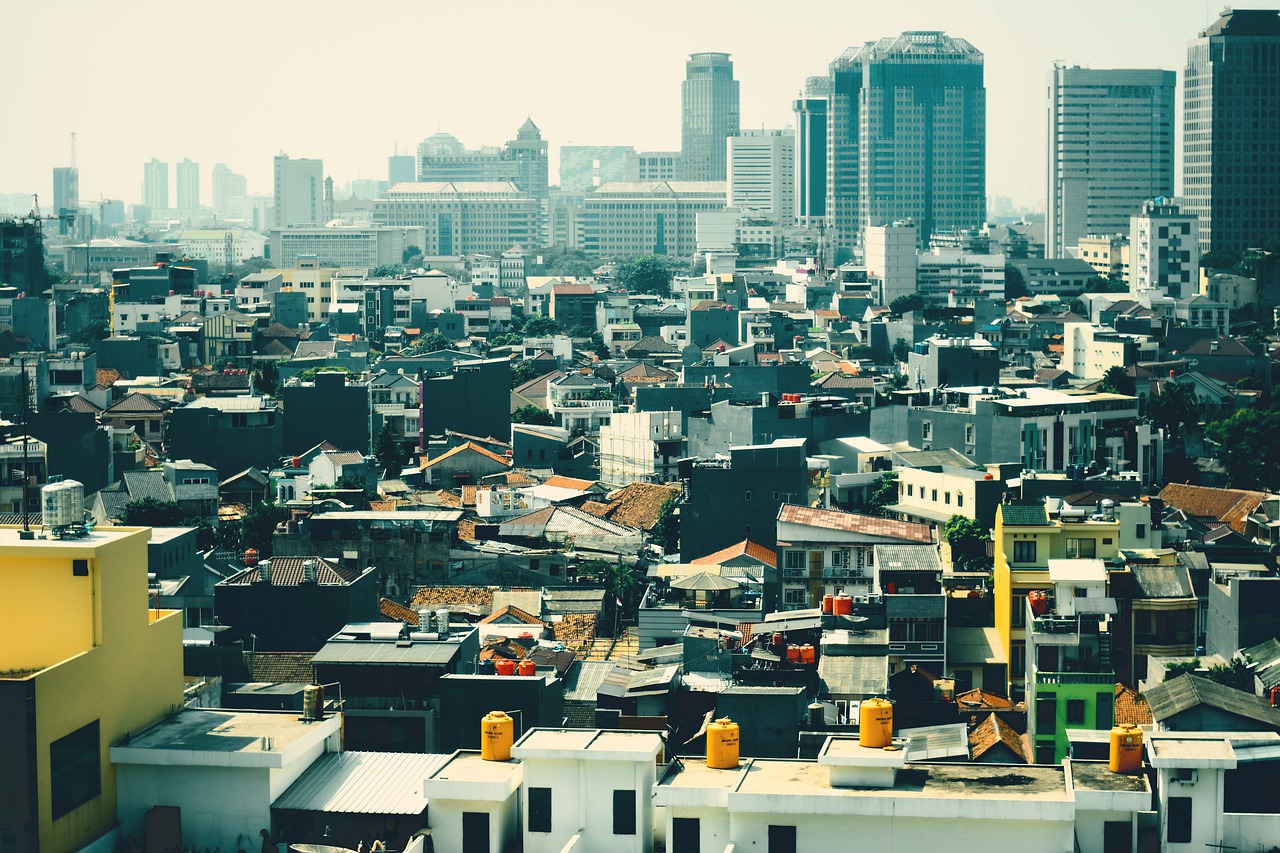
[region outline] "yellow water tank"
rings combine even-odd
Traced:
[[[481,756],[484,761],[508,761],[511,757],[511,750],[514,739],[514,719],[502,711],[491,711],[482,720],[481,743]]]
[[[893,706],[888,700],[877,698],[873,698],[861,702],[859,714],[859,745],[868,748],[882,748],[892,745],[893,717]]]
[[[303,702],[303,719],[309,721],[318,721],[324,719],[324,691],[322,686],[317,684],[311,684],[304,687]]]
[[[1129,724],[1122,724],[1112,728],[1110,734],[1109,768],[1112,772],[1128,774],[1139,773],[1142,767],[1143,733],[1139,727]]]
[[[713,769],[733,769],[739,767],[739,726],[728,718],[720,718],[708,725],[706,734],[707,752],[707,766]]]

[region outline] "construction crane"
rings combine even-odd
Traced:
[[[40,223],[42,228],[43,221],[65,221],[69,226],[74,223],[76,216],[76,211],[68,211],[57,214],[42,214],[39,204],[38,194],[33,194],[33,210],[25,215],[15,215],[8,218],[16,222]]]

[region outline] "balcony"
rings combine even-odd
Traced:
[[[578,400],[551,401],[551,411],[564,410],[568,409],[612,412],[614,405],[614,400]]]
[[[1105,685],[1114,684],[1116,677],[1115,672],[1037,672],[1035,676],[1038,685]]]

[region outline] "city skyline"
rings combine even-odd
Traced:
[[[631,145],[640,150],[678,150],[680,138],[680,85],[689,53],[716,51],[730,53],[741,88],[741,127],[779,129],[793,124],[792,102],[808,77],[822,74],[846,48],[912,29],[935,29],[969,41],[986,56],[988,99],[988,196],[1009,196],[1022,206],[1044,201],[1045,91],[1053,61],[1102,68],[1164,68],[1182,74],[1188,43],[1218,15],[1213,5],[1140,2],[1118,6],[1086,1],[1060,11],[997,2],[980,17],[943,3],[918,3],[907,9],[865,9],[818,3],[781,30],[724,3],[679,8],[683,25],[673,28],[667,15],[626,22],[626,35],[602,62],[594,51],[548,49],[569,39],[585,44],[614,30],[585,4],[563,3],[549,16],[547,10],[511,5],[504,12],[509,27],[479,30],[475,13],[442,9],[436,31],[483,32],[492,61],[479,65],[466,39],[435,41],[433,64],[466,69],[452,83],[423,90],[386,81],[419,79],[416,51],[378,51],[379,84],[362,74],[302,76],[284,53],[255,59],[256,79],[268,91],[285,86],[290,98],[267,98],[271,111],[224,101],[206,118],[161,123],[144,134],[115,134],[119,114],[111,99],[84,94],[84,79],[99,79],[101,45],[139,38],[132,24],[105,8],[78,2],[73,25],[55,22],[51,10],[26,5],[10,12],[18,25],[36,33],[59,31],[59,71],[16,93],[8,115],[25,132],[0,139],[0,192],[37,192],[51,200],[52,167],[66,165],[69,133],[79,133],[81,197],[137,200],[139,167],[153,156],[167,163],[189,158],[201,164],[203,181],[218,161],[248,178],[250,193],[271,193],[273,155],[322,159],[339,186],[355,178],[385,178],[388,154],[413,151],[420,140],[440,130],[454,134],[469,147],[500,145],[525,118],[531,116],[549,142],[553,170],[562,144]],[[210,13],[143,2],[139,17],[206,34],[182,55],[202,76],[174,73],[147,79],[144,89],[157,99],[180,97],[206,75],[231,76],[224,47],[240,36],[278,31],[325,44],[374,44],[414,7],[396,5],[375,19],[352,17],[335,4],[319,4],[319,14],[299,18],[290,7],[261,7],[232,2]],[[18,66],[50,68],[42,41],[27,40],[13,46],[12,59]],[[1105,14],[1108,26],[1083,37],[1072,24],[1092,13]],[[360,125],[359,134],[333,133],[332,125]],[[76,109],[50,109],[53,102],[75,103]]]

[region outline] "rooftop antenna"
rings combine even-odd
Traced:
[[[70,158],[70,165],[73,169],[77,167],[76,131],[72,131],[70,134],[71,141]]]
[[[23,429],[22,486],[22,508],[23,530],[19,538],[28,539],[32,537],[29,522],[28,488],[29,482],[29,457],[28,453],[30,441],[28,419],[30,391],[25,357],[21,357],[20,361],[22,392],[22,425]]]

